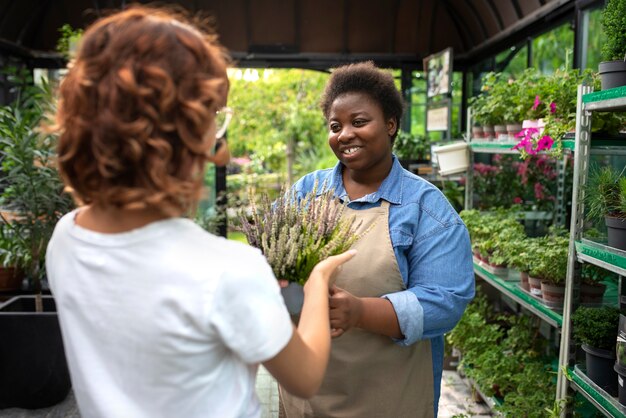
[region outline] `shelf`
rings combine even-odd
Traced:
[[[621,418],[626,416],[626,408],[620,404],[617,399],[611,396],[593,382],[576,366],[573,368],[569,367],[568,369],[570,378],[574,388],[586,398],[600,411],[609,417]]]
[[[518,286],[516,282],[508,282],[497,276],[491,273],[478,264],[474,263],[474,272],[481,277],[487,282],[522,306],[554,327],[560,328],[563,320],[562,315],[556,312],[533,297]]]
[[[483,393],[478,385],[474,380],[470,378],[466,378],[467,383],[469,387],[473,389],[489,408],[494,416],[503,416],[496,408],[503,404],[500,400],[494,397],[487,396]]]
[[[469,143],[473,152],[478,153],[506,154],[519,154],[519,151],[512,149],[516,144],[517,142],[502,143],[492,142],[483,142],[473,141]],[[574,151],[574,140],[567,139],[562,141],[563,149]]]
[[[583,95],[582,100],[584,105],[584,109],[588,111],[626,111],[626,86],[622,86],[616,88],[594,92]]]
[[[612,247],[583,238],[581,241],[575,241],[576,249],[578,260],[595,265],[623,276],[626,276],[626,252]]]

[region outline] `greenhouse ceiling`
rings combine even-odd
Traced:
[[[221,38],[241,67],[288,67],[325,69],[342,63],[372,59],[380,65],[402,68],[421,68],[423,58],[448,47],[453,47],[456,68],[460,69],[517,42],[572,13],[576,2],[572,0],[179,0],[159,3],[175,3],[193,11],[205,11],[214,15]],[[83,27],[107,11],[123,7],[132,2],[119,0],[0,0],[0,55],[14,55],[51,67],[62,62],[54,51],[60,26],[67,23],[76,28]]]

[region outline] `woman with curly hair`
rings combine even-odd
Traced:
[[[436,417],[443,363],[443,334],[454,327],[474,293],[474,276],[469,235],[463,222],[441,192],[430,183],[404,169],[392,152],[404,106],[392,75],[367,62],[344,66],[333,70],[320,105],[328,126],[328,142],[339,161],[333,169],[320,170],[306,175],[293,186],[299,199],[311,191],[315,184],[327,184],[347,206],[344,216],[355,216],[361,232],[368,230],[354,245],[364,263],[353,262],[344,265],[331,289],[330,308],[330,325],[333,337],[329,367],[318,394],[307,401],[281,391],[282,413],[289,417]]]
[[[59,220],[47,251],[47,275],[56,301],[74,391],[82,417],[261,417],[261,407],[255,393],[256,366],[261,362],[292,394],[309,398],[319,386],[328,360],[330,333],[327,322],[329,282],[336,268],[355,254],[351,251],[318,263],[305,286],[305,300],[298,330],[294,329],[271,269],[257,249],[209,234],[184,216],[194,209],[200,195],[205,165],[210,160],[215,142],[215,114],[228,100],[227,57],[214,36],[172,12],[135,6],[95,22],[84,34],[75,60],[62,84],[56,118],[59,131],[58,156],[60,173],[81,207]]]

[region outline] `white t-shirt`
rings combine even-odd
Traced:
[[[285,347],[293,332],[292,324],[271,269],[259,251],[246,245],[211,235],[189,220],[180,218],[158,221],[132,231],[116,234],[95,233],[74,224],[75,211],[59,220],[47,251],[47,275],[56,301],[69,368],[78,405],[83,417],[186,417],[261,417],[261,407],[255,392],[255,381],[258,364],[273,357]]]

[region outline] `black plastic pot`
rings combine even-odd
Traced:
[[[617,374],[613,368],[616,360],[615,352],[613,351],[601,349],[582,344],[582,348],[585,352],[586,364],[586,374],[595,384],[612,396],[617,396],[618,390]]]
[[[618,375],[618,397],[620,405],[626,405],[626,389],[625,385],[626,373],[626,367],[622,366],[616,362],[614,366],[614,370]]]
[[[34,409],[52,406],[64,400],[68,394],[71,386],[54,299],[50,296],[43,296],[44,312],[35,313],[35,296],[19,296],[9,300],[0,307],[0,409],[12,407]]]
[[[610,217],[605,217],[605,222],[607,227],[608,243],[609,246],[626,251],[626,219],[622,218]]]
[[[601,86],[602,90],[605,90],[626,85],[626,61],[619,60],[617,61],[608,61],[600,62],[599,67],[599,72],[601,80]]]

